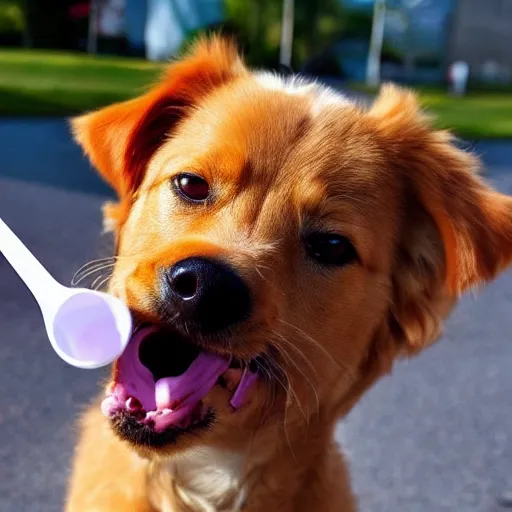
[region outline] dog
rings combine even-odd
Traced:
[[[370,107],[358,105],[333,90],[306,79],[249,70],[233,43],[216,36],[198,41],[186,56],[170,64],[160,81],[141,96],[72,119],[73,134],[96,169],[117,193],[118,201],[104,205],[105,224],[115,237],[116,256],[108,291],[128,303],[137,324],[127,349],[113,365],[112,375],[103,393],[82,417],[66,507],[67,512],[142,511],[351,512],[357,509],[346,465],[333,436],[335,426],[379,378],[391,371],[395,359],[416,355],[438,339],[444,322],[462,293],[495,278],[512,260],[512,199],[491,189],[479,176],[479,159],[460,148],[449,133],[434,128],[411,91],[386,84]]]

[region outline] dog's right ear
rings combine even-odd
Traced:
[[[75,118],[71,121],[74,137],[99,172],[123,201],[131,197],[141,183],[148,161],[161,144],[169,137],[178,123],[196,103],[214,90],[246,72],[245,68],[233,44],[221,38],[198,41],[188,56],[170,65],[161,81],[147,93],[135,99],[113,105],[91,113]]]
[[[476,157],[460,149],[448,133],[434,129],[421,110],[414,94],[389,85],[383,89],[370,113],[378,127],[379,133],[385,143],[392,167],[403,180],[404,209],[407,213],[401,231],[401,238],[396,256],[396,269],[393,280],[394,295],[390,318],[396,337],[402,340],[408,354],[417,353],[438,338],[444,319],[461,294],[472,288],[489,282],[512,264],[512,198],[494,190],[478,176],[480,162]]]

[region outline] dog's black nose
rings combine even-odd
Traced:
[[[249,288],[238,274],[228,265],[222,262],[206,258],[194,257],[180,261],[166,271],[163,281],[162,295],[165,316],[178,315],[180,320],[188,326],[197,328],[203,333],[212,333],[227,328],[244,320],[250,315],[251,305],[251,298]]]

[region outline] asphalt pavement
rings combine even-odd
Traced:
[[[464,299],[448,324],[444,338],[437,345],[414,360],[401,363],[369,393],[338,429],[338,437],[350,459],[355,489],[363,512],[496,512],[503,509],[497,499],[512,488],[512,273],[507,273],[476,296]],[[47,512],[61,510],[75,436],[74,418],[93,396],[103,372],[72,369],[59,360],[47,342],[37,305],[6,262],[0,258],[0,489],[0,512]],[[77,268],[89,260],[109,253],[110,239],[101,236],[100,206],[109,192],[72,143],[64,120],[37,120],[0,120],[0,214],[58,279],[68,284]],[[477,143],[475,149],[489,165],[487,177],[503,191],[512,194],[512,142]]]

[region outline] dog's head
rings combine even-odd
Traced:
[[[162,80],[144,95],[73,120],[74,134],[95,166],[119,195],[119,202],[105,206],[106,223],[114,230],[118,251],[109,291],[126,300],[140,325],[124,355],[116,363],[103,407],[119,435],[141,449],[168,454],[200,442],[238,449],[260,432],[297,438],[311,422],[329,429],[379,376],[389,371],[396,356],[415,354],[435,340],[458,295],[470,287],[492,279],[512,259],[512,205],[510,199],[491,190],[477,176],[478,160],[456,147],[448,133],[432,130],[411,93],[386,86],[370,109],[363,109],[331,90],[309,82],[248,71],[231,44],[217,39],[200,42],[188,57],[171,65]]]

